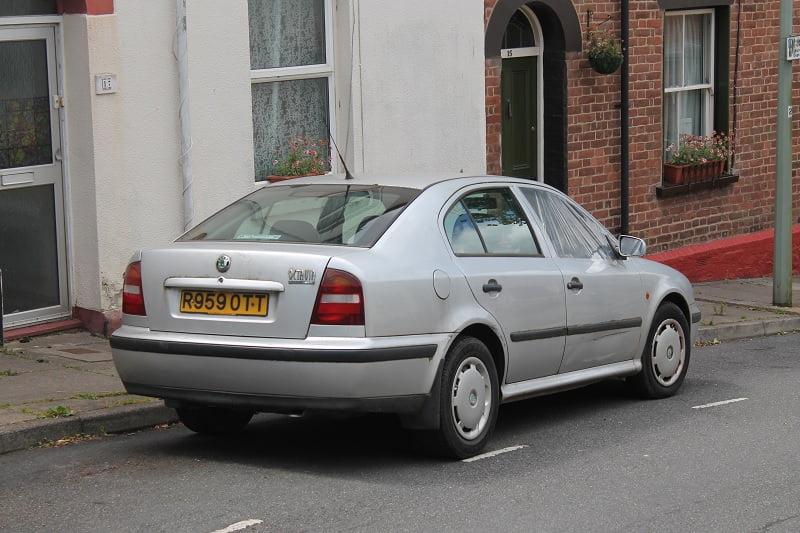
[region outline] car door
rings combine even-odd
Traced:
[[[468,281],[471,290],[478,303],[494,316],[501,328],[508,351],[507,384],[556,374],[560,366],[565,342],[564,330],[566,317],[565,291],[560,270],[552,258],[544,257],[528,220],[510,189],[506,187],[494,187],[470,191],[459,198],[445,211],[442,222],[457,264]]]
[[[629,360],[633,358],[639,342],[647,298],[638,272],[630,262],[618,256],[610,244],[611,235],[589,213],[565,196],[550,189],[524,187],[523,195],[539,218],[555,253],[555,262],[561,271],[566,292],[567,332],[565,351],[560,371],[562,373]]]

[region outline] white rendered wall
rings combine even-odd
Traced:
[[[362,105],[364,167],[366,171],[399,171],[486,173],[483,2],[458,0],[404,0],[400,2],[380,2],[372,0],[357,0],[359,15],[359,38],[361,99]]]
[[[176,17],[174,1],[116,0],[114,15],[95,16],[65,15],[65,40],[68,87],[67,101],[76,100],[76,106],[68,112],[69,174],[71,197],[74,287],[74,305],[95,310],[118,309],[122,274],[130,256],[139,248],[168,243],[183,231],[182,179],[180,165],[180,128],[178,112],[178,69],[175,55]],[[193,0],[188,5],[189,66],[194,212],[196,222],[253,189],[252,136],[246,2],[231,2],[220,17],[219,3],[212,0]],[[118,86],[115,94],[94,94],[94,75],[102,73],[116,74]],[[85,26],[85,40],[89,47],[83,52],[80,45],[81,24]]]
[[[95,310],[118,309],[122,275],[130,255],[139,248],[164,244],[183,232],[178,76],[176,53],[176,8],[174,0],[115,0],[115,14],[102,16],[64,15],[64,49],[67,102],[67,159],[71,231],[74,305]],[[381,2],[370,0],[336,0],[334,22],[337,141],[355,172],[439,172],[485,173],[483,2],[456,0]],[[194,213],[195,223],[254,188],[248,28],[246,0],[199,0],[187,1],[187,21]],[[118,86],[115,94],[95,95],[94,76],[101,73],[116,73]]]

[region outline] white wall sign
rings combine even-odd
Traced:
[[[95,76],[95,88],[96,94],[107,94],[116,93],[117,89],[117,78],[115,74],[103,73]]]
[[[787,46],[786,55],[786,60],[795,60],[800,59],[800,36],[791,36],[787,37],[786,46]]]

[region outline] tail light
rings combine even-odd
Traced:
[[[311,324],[326,325],[364,325],[364,311],[363,292],[361,282],[352,274],[334,269],[326,269],[320,286],[311,320]]]
[[[142,286],[141,273],[141,263],[137,261],[129,264],[125,271],[122,300],[122,312],[126,314],[135,315],[146,315]]]

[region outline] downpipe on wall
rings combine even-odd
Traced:
[[[621,128],[620,132],[621,150],[621,171],[620,178],[621,189],[620,222],[620,234],[628,234],[629,230],[629,172],[630,168],[629,155],[629,44],[629,0],[621,0],[621,21],[620,28],[623,59],[621,74],[621,91],[620,114]]]
[[[178,65],[179,85],[179,109],[181,152],[179,159],[179,165],[181,170],[182,184],[183,219],[184,230],[188,230],[191,226],[194,218],[193,199],[193,176],[190,156],[192,147],[189,105],[188,53],[187,44],[186,0],[176,0],[177,42],[177,53],[176,57]]]

